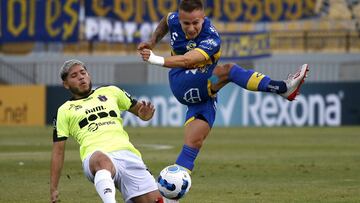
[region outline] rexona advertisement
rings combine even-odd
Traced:
[[[215,124],[217,126],[266,126],[270,127],[275,126],[329,126],[356,125],[360,124],[360,96],[353,94],[353,90],[360,88],[360,83],[312,83],[303,85],[302,92],[295,101],[290,102],[277,95],[269,93],[250,92],[239,87],[231,84],[222,89],[218,95],[217,114]],[[147,122],[142,121],[128,112],[125,112],[123,116],[125,125],[130,126],[182,126],[184,123],[184,116],[187,108],[178,103],[167,85],[136,86],[120,86],[130,93],[137,99],[142,100],[149,100],[156,106],[156,111],[153,119]]]
[[[301,93],[294,102],[290,102],[277,95],[269,93],[250,92],[230,83],[218,93],[217,114],[215,124],[217,126],[260,126],[264,127],[283,126],[327,126],[360,125],[360,95],[354,94],[354,90],[360,89],[360,83],[305,83],[302,87]],[[144,100],[151,101],[157,109],[152,120],[145,122],[128,112],[124,112],[122,116],[124,125],[129,126],[141,127],[150,126],[182,126],[184,123],[186,107],[179,103],[172,94],[168,85],[117,85],[121,88],[125,90],[135,98],[139,100]],[[59,87],[48,87],[47,96],[48,100],[47,105],[47,123],[51,123],[53,117],[56,113],[57,108],[61,103],[70,97],[64,89]]]

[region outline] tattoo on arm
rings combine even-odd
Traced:
[[[167,23],[167,16],[164,16],[159,23],[157,27],[152,36],[151,40],[153,44],[154,45],[158,43],[168,32],[169,29]]]

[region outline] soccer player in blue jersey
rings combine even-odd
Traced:
[[[203,4],[201,0],[182,0],[179,4],[179,8],[177,12],[170,13],[162,19],[148,42],[143,42],[138,45],[138,50],[144,61],[171,69],[169,72],[169,79],[171,90],[178,101],[188,107],[186,115],[184,145],[175,163],[185,168],[191,172],[194,166],[194,162],[205,139],[208,135],[213,125],[216,111],[216,93],[223,87],[230,82],[234,83],[248,90],[275,93],[291,101],[296,97],[309,69],[307,64],[302,65],[297,73],[291,76],[287,80],[281,81],[277,81],[273,80],[267,76],[252,70],[247,70],[235,64],[216,65],[221,55],[221,38],[209,19],[205,16]],[[170,36],[171,56],[167,57],[157,56],[151,51],[155,46],[169,31]]]

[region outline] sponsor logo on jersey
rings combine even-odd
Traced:
[[[93,113],[99,111],[105,110],[105,107],[101,105],[102,106],[98,106],[91,109],[86,109],[85,112],[86,114]]]
[[[117,123],[114,121],[106,121],[104,122],[92,123],[88,126],[88,130],[89,132],[93,132],[97,130],[98,130],[99,127],[105,125],[114,125]]]
[[[76,111],[82,108],[82,106],[80,105],[70,104],[69,110],[75,109],[74,110]]]
[[[114,121],[102,122],[94,123],[100,119],[109,117],[113,117],[115,118],[117,117],[117,113],[113,110],[109,111],[110,112],[105,111],[106,108],[102,106],[98,106],[91,109],[87,109],[85,112],[87,115],[87,117],[83,119],[78,123],[80,128],[82,128],[88,125],[89,125],[88,128],[89,131],[93,131],[97,130],[99,126],[106,125],[115,124],[115,122]]]
[[[103,102],[107,101],[107,97],[103,95],[99,95],[98,98],[101,102]]]

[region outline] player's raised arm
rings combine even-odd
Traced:
[[[58,202],[58,193],[59,195],[58,189],[58,185],[61,174],[61,172],[63,165],[64,161],[65,145],[65,140],[61,141],[57,141],[53,143],[52,155],[51,160],[50,182],[50,199],[52,203],[54,203]]]
[[[144,49],[148,49],[152,50],[161,39],[167,34],[169,30],[167,22],[167,16],[164,16],[159,23],[156,29],[152,35],[150,40],[146,42],[141,42],[138,46],[137,48],[139,51]]]
[[[150,49],[144,49],[140,51],[140,53],[144,61],[146,61],[151,64],[156,65],[163,66],[169,68],[179,68],[179,67],[187,69],[198,68],[195,65],[202,62],[206,61],[206,57],[199,51],[197,49],[189,51],[183,55],[176,55],[167,57],[163,57],[155,55]]]
[[[141,119],[145,121],[147,121],[151,119],[153,117],[155,110],[154,106],[149,102],[141,101],[139,102],[137,102],[136,105],[135,105],[129,109],[129,113],[130,112],[137,116]]]

